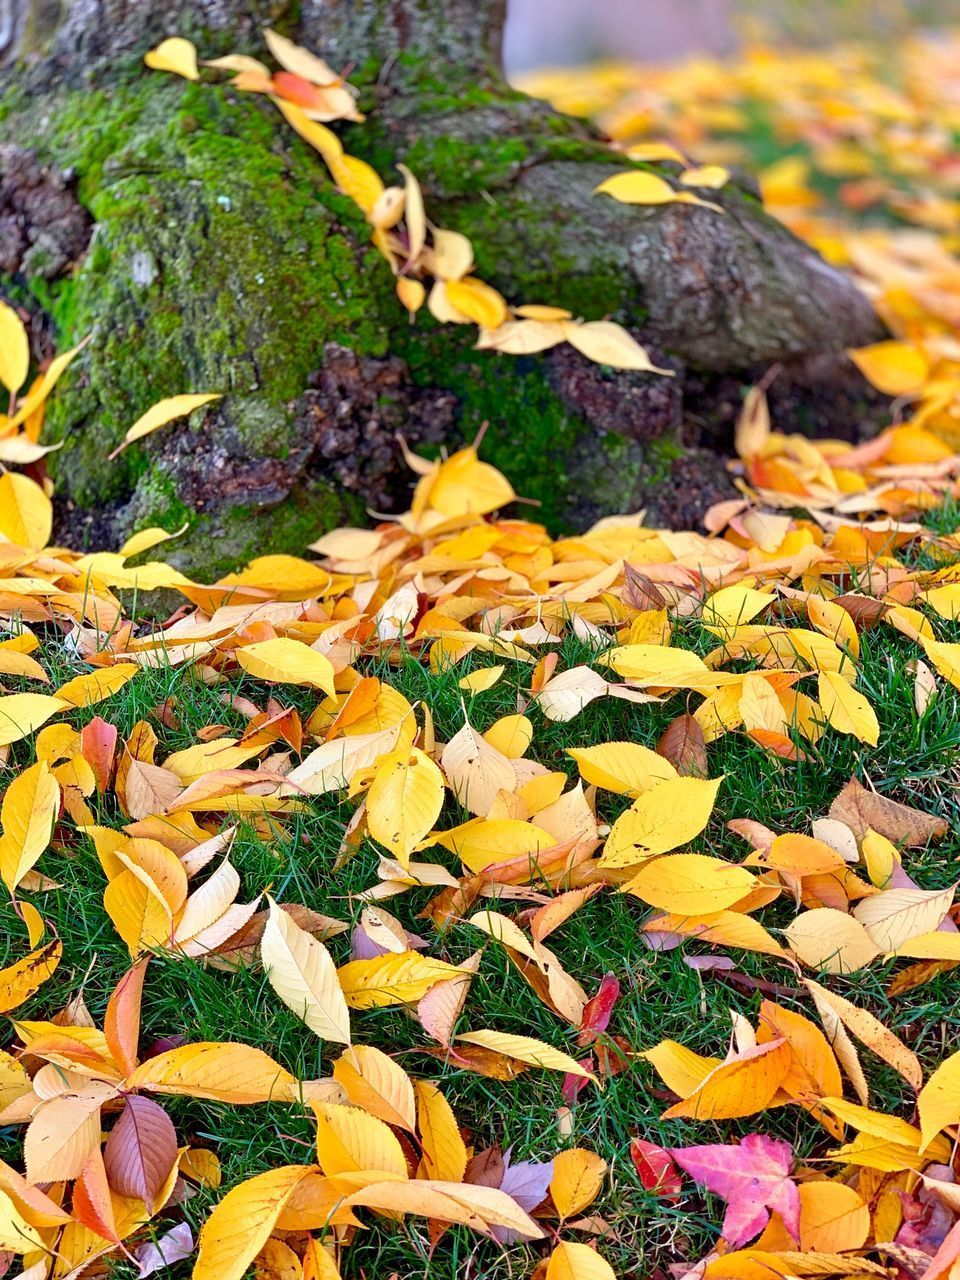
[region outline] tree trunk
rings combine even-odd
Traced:
[[[0,257],[0,290],[49,317],[61,348],[89,333],[93,339],[51,400],[47,433],[65,443],[50,464],[73,516],[65,531],[100,543],[147,524],[192,524],[176,555],[196,572],[231,567],[266,549],[300,551],[326,527],[406,505],[410,489],[395,443],[399,431],[414,445],[454,444],[490,421],[484,451],[556,528],[648,504],[656,517],[686,521],[726,488],[723,467],[712,454],[702,468],[700,446],[727,437],[740,382],[778,362],[829,369],[830,397],[804,376],[779,380],[786,403],[817,416],[826,404],[847,418],[863,387],[837,378],[844,348],[881,337],[881,325],[852,283],[768,217],[750,189],[730,183],[719,196],[725,215],[688,205],[636,209],[591,194],[598,182],[626,163],[584,125],[508,88],[498,66],[505,0],[74,0],[0,0],[0,61],[8,64],[0,112],[0,148],[0,229],[11,228]],[[552,302],[590,320],[609,315],[628,326],[679,375],[674,379],[600,369],[564,346],[533,359],[474,352],[468,331],[420,316],[411,328],[356,207],[333,188],[318,157],[297,139],[267,102],[217,83],[191,83],[142,70],[141,53],[166,34],[188,34],[206,57],[237,50],[263,52],[257,28],[269,22],[353,73],[368,120],[338,128],[347,147],[392,181],[392,164],[405,161],[422,181],[431,219],[472,237],[479,272],[513,302]],[[209,390],[227,394],[199,423],[172,425],[110,464],[104,458],[139,414],[164,395]]]

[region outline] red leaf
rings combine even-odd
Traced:
[[[123,975],[110,997],[105,1015],[104,1032],[111,1055],[124,1075],[130,1074],[137,1065],[137,1049],[139,1037],[142,993],[145,973],[150,956],[141,960]]]
[[[584,1005],[580,1031],[578,1037],[578,1044],[583,1047],[592,1044],[596,1037],[607,1030],[614,1005],[621,993],[619,981],[612,973],[607,973],[602,980],[597,993]]]
[[[323,96],[316,86],[302,77],[287,71],[278,71],[273,75],[272,82],[274,91],[278,96],[309,110],[322,106],[324,102]]]
[[[568,1073],[564,1077],[562,1085],[562,1095],[565,1101],[571,1105],[575,1103],[580,1092],[589,1082],[585,1077]],[[595,1064],[592,1054],[578,1061],[578,1065],[589,1071],[594,1070]]]
[[[674,1149],[670,1153],[681,1167],[696,1181],[725,1200],[727,1205],[722,1231],[724,1240],[733,1248],[738,1248],[760,1234],[768,1223],[771,1209],[778,1212],[788,1233],[799,1242],[800,1193],[789,1175],[794,1161],[790,1143],[755,1133],[745,1136],[739,1145],[720,1144]]]
[[[700,724],[692,715],[682,714],[672,721],[661,737],[656,748],[657,753],[671,762],[681,775],[706,778],[708,774],[708,761],[706,744]]]
[[[111,1187],[121,1195],[142,1199],[152,1214],[155,1198],[166,1182],[178,1156],[176,1133],[172,1122],[161,1106],[146,1097],[131,1096],[104,1146],[104,1162]]]
[[[631,1143],[630,1155],[642,1185],[649,1191],[662,1197],[676,1199],[682,1191],[682,1180],[668,1150],[639,1138],[634,1138]]]
[[[118,735],[117,728],[103,720],[100,716],[96,716],[81,731],[81,754],[93,771],[98,791],[104,793],[109,786],[114,766],[116,744]]]
[[[91,1231],[114,1244],[120,1244],[103,1156],[98,1145],[90,1155],[74,1185],[72,1201],[72,1214],[76,1220]]]

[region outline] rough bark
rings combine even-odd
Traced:
[[[613,165],[624,165],[587,127],[507,88],[496,63],[504,0],[304,0],[295,23],[283,0],[0,0],[8,72],[0,117],[0,228],[7,213],[25,248],[0,278],[2,290],[52,320],[61,346],[90,332],[94,339],[52,402],[48,432],[65,443],[51,465],[74,514],[72,536],[87,527],[92,541],[148,523],[193,522],[179,556],[197,569],[223,568],[265,548],[299,550],[329,524],[405,503],[408,492],[393,438],[399,428],[414,443],[453,444],[490,420],[485,455],[505,468],[555,527],[646,504],[660,517],[687,520],[726,486],[716,458],[697,470],[698,447],[729,431],[730,384],[778,361],[823,368],[834,382],[843,349],[880,336],[880,324],[851,283],[765,215],[747,183],[723,191],[724,216],[691,206],[634,209],[591,194]],[[385,175],[402,159],[419,175],[434,219],[472,236],[479,272],[514,301],[552,302],[592,319],[609,314],[632,328],[679,376],[674,380],[600,370],[566,348],[527,360],[473,352],[469,333],[422,318],[411,329],[395,301],[389,271],[368,246],[368,230],[352,204],[333,189],[320,162],[264,103],[219,84],[190,84],[140,70],[140,53],[163,34],[188,33],[209,53],[259,46],[257,27],[270,20],[340,65],[352,61],[369,121],[343,128],[346,145]],[[172,427],[108,465],[103,458],[135,416],[165,394],[210,389],[229,393],[198,425]],[[61,227],[96,227],[87,252],[71,241],[74,267],[52,262],[43,210],[10,178],[11,166],[40,172]],[[802,409],[804,375],[784,384]],[[856,384],[840,398],[844,414],[861,392]],[[821,403],[822,372],[807,398]]]

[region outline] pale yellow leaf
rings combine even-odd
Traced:
[[[349,1011],[337,977],[336,967],[323,943],[298,925],[290,914],[280,909],[272,898],[268,898],[269,914],[261,942],[261,956],[270,984],[286,1005],[303,1020],[321,1039],[349,1045],[351,1038]]]
[[[28,336],[20,317],[9,304],[0,299],[0,382],[11,395],[15,395],[21,388],[27,377],[30,357]]]
[[[196,49],[192,42],[182,37],[169,37],[144,55],[144,64],[151,69],[171,72],[189,80],[197,80],[199,76]]]
[[[518,1060],[528,1065],[571,1074],[588,1079],[596,1083],[596,1077],[569,1055],[535,1038],[488,1030],[459,1034],[454,1041],[476,1045]]]

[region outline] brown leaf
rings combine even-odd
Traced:
[[[122,1195],[142,1199],[152,1214],[155,1198],[166,1182],[177,1159],[177,1137],[172,1121],[160,1105],[146,1097],[131,1096],[107,1140],[103,1154],[107,1175],[112,1189]]]
[[[624,575],[625,581],[622,597],[623,603],[642,611],[665,608],[666,603],[664,596],[650,578],[640,572],[627,563],[624,563]]]
[[[930,841],[942,838],[948,832],[948,823],[942,819],[869,791],[857,779],[851,779],[835,799],[829,811],[829,817],[842,821],[853,830],[858,840],[862,840],[867,831],[871,828],[897,845],[914,848],[926,846]]]
[[[948,960],[929,960],[918,962],[909,966],[894,977],[886,989],[886,995],[890,998],[899,997],[923,985],[937,976],[957,967],[960,962]]]
[[[497,1188],[501,1185],[505,1171],[505,1165],[502,1151],[499,1146],[493,1146],[474,1155],[467,1164],[463,1180],[474,1185],[480,1185]]]
[[[890,605],[874,597],[851,593],[851,594],[835,596],[832,602],[838,605],[848,613],[853,620],[858,632],[867,630],[879,624],[890,609]]]
[[[705,779],[708,775],[708,762],[706,745],[701,727],[695,718],[689,714],[681,714],[667,727],[656,746],[656,752],[671,762],[682,776],[701,777]]]

